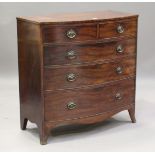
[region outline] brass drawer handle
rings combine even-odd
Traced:
[[[71,39],[72,39],[76,37],[76,32],[72,29],[71,29],[67,31],[67,37]]]
[[[76,77],[77,76],[73,73],[69,73],[67,76],[67,80],[70,82],[71,82],[75,81]]]
[[[116,93],[115,97],[117,100],[121,100],[122,99],[122,95],[120,93]]]
[[[117,32],[121,34],[122,33],[124,32],[124,27],[122,25],[118,25],[117,28]]]
[[[67,54],[67,58],[70,59],[75,59],[76,57],[76,52],[72,50],[70,51],[68,51]]]
[[[116,49],[117,53],[123,53],[124,49],[122,45],[118,45]]]
[[[75,109],[76,108],[76,104],[74,102],[70,102],[67,104],[67,108],[70,110]]]
[[[123,72],[123,68],[119,66],[116,68],[116,72],[119,74],[122,74]]]

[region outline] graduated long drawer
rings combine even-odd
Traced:
[[[131,57],[127,57],[119,59],[112,60],[107,62],[95,63],[84,65],[60,66],[62,67],[45,67],[44,70],[44,90],[49,90],[64,89],[69,88],[82,87],[92,85],[96,85],[101,84],[115,80],[123,79],[124,78],[135,75],[135,65],[136,61],[135,56],[129,56]]]

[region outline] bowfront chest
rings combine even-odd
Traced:
[[[135,120],[135,92],[136,70],[137,33],[137,25],[138,15],[109,11],[102,12],[81,13],[71,14],[55,14],[47,16],[29,17],[17,17],[18,43],[19,73],[20,107],[20,111],[21,129],[25,130],[28,120],[37,124],[39,131],[41,144],[46,144],[48,136],[53,128],[61,125],[76,124],[91,124],[103,121],[104,120],[123,110],[128,110],[131,119],[134,124]]]

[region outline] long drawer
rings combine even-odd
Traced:
[[[124,106],[128,106],[134,104],[135,96],[135,81],[134,77],[129,79],[125,80],[118,81],[120,82],[115,82],[109,85],[101,86],[92,88],[88,88],[69,90],[61,90],[57,91],[45,92],[45,120],[48,121],[55,121],[62,120],[79,118],[92,116],[98,114],[99,114],[117,109],[118,109]]]
[[[54,46],[56,45],[50,46],[45,46],[44,49],[44,65],[46,66],[51,65],[55,65],[74,64],[89,63],[95,61],[102,61],[107,59],[111,59],[120,58],[121,56],[125,56],[135,54],[136,48],[136,40],[135,38],[132,38],[128,39],[116,39],[118,40],[103,43],[85,44],[73,44]]]
[[[77,87],[102,84],[103,83],[121,79],[125,78],[129,76],[135,75],[135,56],[131,56],[129,57],[122,58],[120,59],[116,59],[109,62],[96,63],[87,65],[82,65],[54,67],[45,67],[44,72],[44,90],[53,90],[60,89],[73,88]]]

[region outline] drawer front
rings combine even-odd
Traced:
[[[99,31],[100,38],[110,38],[114,37],[129,36],[136,36],[137,32],[137,20],[131,20],[125,21],[127,20],[124,20],[120,21],[113,21],[105,23],[102,24],[102,22],[99,27],[100,31],[99,29],[100,33]]]
[[[128,80],[123,80],[115,83],[108,86],[92,88],[77,89],[71,90],[63,90],[48,92],[45,93],[45,120],[48,121],[56,121],[60,120],[73,119],[77,118],[86,117],[106,112],[121,108],[121,107],[131,105],[129,104],[134,104],[135,96],[135,80],[133,79],[126,79]]]
[[[50,90],[61,89],[78,87],[83,86],[93,85],[100,84],[111,81],[116,80],[130,76],[135,75],[135,56],[130,57],[132,56],[121,59],[116,59],[115,61],[109,62],[105,62],[100,64],[96,64],[75,66],[67,66],[55,68],[51,68],[45,67],[44,80],[44,89],[46,90]]]
[[[43,42],[46,43],[52,43],[57,42],[55,43],[62,42],[67,42],[78,41],[91,40],[96,39],[97,35],[97,25],[95,24],[86,24],[81,25],[69,25],[59,26],[61,25],[55,26],[49,26],[43,27]]]
[[[113,59],[128,55],[135,54],[136,50],[136,39],[134,38],[131,39],[115,41],[104,43],[77,45],[72,45],[74,44],[69,45],[53,46],[45,46],[44,49],[44,64],[45,66],[52,65],[57,65],[72,64],[76,64],[89,63],[93,61],[102,61],[104,60],[113,58]]]

